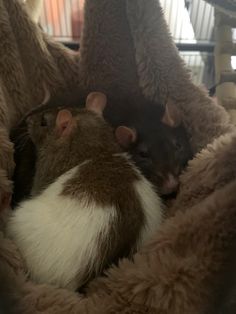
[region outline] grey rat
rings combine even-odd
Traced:
[[[26,120],[29,134],[36,148],[36,167],[31,198],[21,203],[13,212],[7,224],[7,235],[14,240],[23,256],[32,279],[38,282],[44,282],[74,290],[80,287],[94,276],[101,274],[104,269],[122,257],[131,255],[156,232],[162,220],[162,203],[151,184],[139,171],[126,153],[122,153],[111,128],[102,117],[102,112],[106,104],[106,96],[100,93],[92,93],[87,97],[86,109],[69,108],[65,109],[61,108],[50,109],[46,111],[31,113]]]

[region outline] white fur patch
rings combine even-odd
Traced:
[[[86,162],[70,170],[60,177],[38,196],[23,202],[14,211],[8,222],[7,229],[7,233],[15,242],[19,248],[26,262],[31,278],[37,282],[42,283],[49,283],[58,287],[62,287],[74,290],[81,285],[85,272],[89,269],[96,271],[100,264],[98,257],[98,248],[100,243],[108,240],[107,236],[111,226],[115,221],[117,217],[117,210],[113,205],[109,206],[99,207],[95,201],[90,199],[86,194],[82,195],[80,200],[65,196],[60,195],[64,187],[64,183],[68,181],[84,165],[90,161]],[[156,231],[162,221],[162,216],[163,212],[161,200],[155,192],[151,184],[141,175],[139,170],[132,163],[128,155],[121,154],[141,179],[133,183],[136,193],[139,198],[144,212],[145,220],[145,224],[140,234],[139,245],[143,245]]]
[[[109,227],[116,217],[116,210],[112,206],[99,208],[93,200],[89,200],[85,194],[80,201],[64,196],[59,196],[63,188],[63,183],[73,176],[78,169],[77,166],[63,175],[54,183],[49,186],[42,194],[35,198],[24,202],[13,212],[13,216],[10,218],[7,229],[8,234],[15,242],[21,251],[26,262],[32,279],[40,283],[49,283],[59,287],[64,287],[75,290],[81,283],[80,281],[88,267],[96,270],[98,240],[99,242],[106,238]]]
[[[155,234],[163,220],[163,207],[164,207],[160,198],[154,190],[152,184],[147,180],[144,177],[140,180],[135,182],[134,185],[135,190],[139,197],[143,210],[144,210],[145,224],[142,229],[141,234],[139,241],[139,245],[141,246],[144,244]]]

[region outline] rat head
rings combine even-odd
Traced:
[[[66,171],[86,160],[108,152],[116,153],[120,151],[118,144],[115,142],[113,132],[109,125],[105,122],[102,116],[106,103],[106,96],[101,93],[95,92],[89,94],[86,100],[86,104],[84,109],[79,109],[75,107],[48,108],[42,111],[38,111],[28,115],[27,122],[29,135],[36,148],[37,154],[35,181],[41,181],[40,185],[41,187],[43,179],[48,181],[47,183],[51,182],[60,175]]]
[[[84,138],[89,145],[89,141],[96,142],[104,142],[103,137],[106,134],[105,138],[111,138],[112,131],[103,118],[103,111],[106,105],[106,97],[103,93],[97,92],[92,92],[87,96],[85,108],[83,109],[73,106],[63,106],[53,107],[43,106],[29,113],[26,118],[27,126],[29,135],[35,146],[39,149],[50,143],[51,146],[60,144],[60,146],[69,142],[71,143],[75,138],[78,143],[76,150],[80,144],[85,142]],[[100,141],[97,141],[99,137]]]
[[[181,124],[180,116],[174,105],[168,101],[163,114],[158,121],[158,111],[153,107],[146,107],[141,111],[139,113],[139,117],[135,121],[133,126],[121,126],[117,128],[115,132],[118,143],[126,150],[128,150],[132,156],[136,164],[147,178],[157,187],[161,195],[168,195],[177,191],[179,183],[178,178],[180,174],[187,162],[192,156],[189,142],[184,128]]]

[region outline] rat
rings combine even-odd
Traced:
[[[119,106],[116,104],[106,112],[106,119],[112,124],[115,129],[116,136],[119,143],[123,148],[131,154],[132,158],[137,166],[148,179],[158,188],[158,193],[165,198],[177,192],[179,184],[179,177],[186,166],[188,161],[192,159],[193,155],[188,137],[179,112],[172,100],[169,99],[165,106],[149,102],[142,103],[138,106],[130,103],[127,109],[123,108],[123,110],[119,112]],[[111,114],[116,111],[116,114]]]
[[[129,257],[155,233],[163,220],[163,205],[161,200],[152,184],[143,176],[127,153],[123,152],[117,142],[112,127],[103,119],[103,111],[107,102],[105,94],[95,92],[88,94],[85,109],[71,108],[67,107],[53,108],[39,112],[35,111],[27,116],[26,121],[30,137],[36,148],[36,159],[34,179],[30,198],[20,203],[11,214],[6,227],[8,236],[16,243],[25,261],[31,278],[38,283],[47,283],[60,287],[76,290],[84,285],[92,278],[102,273],[104,269],[117,262],[121,257]]]
[[[104,110],[104,119],[111,125],[115,131],[117,139],[123,150],[129,152],[136,165],[147,178],[157,187],[159,195],[165,198],[172,196],[177,192],[179,183],[179,175],[181,174],[188,162],[193,156],[189,140],[178,110],[170,99],[165,106],[144,100],[140,96],[140,102],[136,99],[116,100],[110,97],[107,99],[107,105]],[[16,166],[14,178],[15,180],[13,199],[13,205],[15,205],[24,198],[28,197],[34,173],[34,148],[30,138],[23,149],[16,149],[23,146],[18,144],[21,140],[20,132],[16,130],[17,135],[13,140],[16,146],[15,153],[15,160]],[[80,107],[84,100],[84,95],[75,97],[75,92],[73,96],[67,95],[64,100],[63,97],[53,98],[44,106],[40,106],[33,111],[37,112],[59,106],[63,103],[73,107]]]

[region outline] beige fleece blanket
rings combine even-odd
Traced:
[[[102,90],[114,97],[124,98],[128,95],[136,99],[141,93],[148,99],[159,102],[165,102],[167,97],[171,97],[181,112],[183,121],[187,129],[194,152],[198,153],[181,178],[181,188],[176,201],[170,211],[170,215],[156,235],[145,248],[136,254],[133,261],[122,260],[119,266],[109,269],[106,277],[96,279],[89,285],[86,296],[44,285],[37,285],[27,279],[23,260],[14,244],[2,234],[0,240],[0,293],[11,293],[17,313],[159,313],[178,314],[213,313],[224,272],[225,263],[235,240],[236,206],[236,160],[236,132],[229,123],[227,113],[208,98],[204,91],[193,85],[188,72],[180,58],[171,38],[158,0],[87,0],[85,8],[85,24],[81,45],[80,56],[74,54],[42,33],[31,21],[22,7],[16,0],[0,0],[0,155],[0,186],[2,190],[10,188],[9,179],[13,169],[12,158],[12,146],[8,140],[9,131],[28,109],[39,104],[45,98],[45,90],[51,94],[62,93],[78,85],[78,91]]]
[[[18,1],[10,0],[0,0],[0,36],[1,40],[0,47],[0,180],[0,190],[9,190],[10,188],[8,179],[11,175],[14,167],[12,156],[12,146],[9,142],[9,130],[15,126],[26,112],[31,108],[40,104],[48,93],[53,94],[63,92],[70,87],[78,85],[78,54],[73,53],[44,34],[40,30],[28,17],[24,7],[22,7]]]

